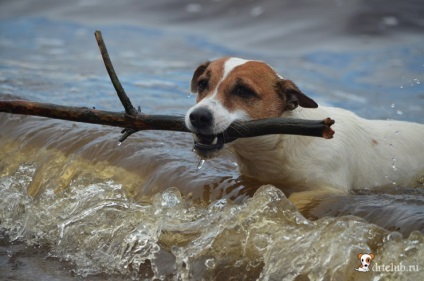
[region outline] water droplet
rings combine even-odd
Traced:
[[[386,16],[382,18],[382,23],[387,26],[391,27],[396,26],[400,23],[399,22],[397,18],[393,16]]]
[[[397,160],[394,156],[392,159],[393,162],[396,162]]]
[[[393,102],[391,105],[391,108],[394,108],[395,106],[395,104]]]
[[[257,17],[263,14],[264,12],[264,8],[261,6],[255,6],[257,7],[253,7],[250,12],[251,16],[253,17]]]
[[[228,201],[225,199],[221,199],[213,203],[209,206],[209,209],[210,213],[214,214],[219,210],[223,209],[226,205]]]
[[[400,115],[404,114],[403,113],[403,111],[399,110],[397,110],[397,114]]]
[[[403,86],[401,84],[400,88],[403,89]]]
[[[119,142],[118,145],[118,147],[122,145],[122,142]]]
[[[393,240],[391,241],[401,242],[403,237],[402,238],[402,234],[398,232],[391,232],[391,233],[387,235],[387,240]]]
[[[394,180],[392,183],[393,185],[397,185],[397,184]]]
[[[210,259],[205,260],[205,264],[207,268],[211,269],[215,268],[216,264],[215,260],[214,258],[210,258]]]
[[[395,172],[397,169],[396,165],[394,164],[393,163],[392,167]]]
[[[46,190],[45,194],[48,196],[54,196],[54,191],[50,189],[49,189],[47,190]]]
[[[186,5],[186,11],[189,13],[200,13],[202,10],[202,6],[199,4],[193,3]]]
[[[198,171],[202,169],[206,160],[205,159],[201,159],[198,164],[197,167],[197,169]]]
[[[178,189],[174,187],[171,187],[162,194],[161,202],[161,206],[164,207],[174,207],[181,203],[181,195]]]

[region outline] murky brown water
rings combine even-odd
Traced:
[[[424,218],[422,214],[424,201],[421,189],[357,195],[335,196],[314,201],[301,214],[279,189],[238,178],[235,165],[231,157],[227,156],[206,162],[201,170],[197,170],[197,159],[190,150],[190,136],[182,133],[140,133],[118,146],[116,129],[40,118],[0,114],[0,126],[7,134],[1,136],[0,184],[2,191],[1,201],[3,238],[13,242],[4,251],[10,255],[9,261],[23,260],[15,266],[39,267],[31,257],[48,257],[56,267],[61,260],[70,262],[60,266],[80,276],[108,276],[113,279],[116,274],[121,278],[136,278],[227,279],[231,278],[248,280],[306,276],[321,279],[355,279],[361,275],[352,268],[359,265],[356,256],[358,252],[375,252],[379,264],[399,263],[421,267],[423,258],[423,234]],[[17,242],[23,242],[31,247],[28,255],[22,253],[21,246],[11,246]],[[392,233],[368,222],[379,224],[387,229],[401,231]],[[385,277],[387,273],[372,272],[368,275]],[[404,272],[395,272],[392,276],[406,276]],[[406,275],[420,277],[420,271]],[[15,276],[12,269],[7,274]]]
[[[120,129],[0,113],[0,279],[7,280],[319,280],[422,280],[424,275],[424,179],[418,179],[416,188],[393,187],[382,190],[363,190],[356,193],[322,197],[317,194],[298,210],[286,197],[293,191],[286,186],[272,186],[239,176],[234,159],[228,151],[198,168],[199,158],[191,151],[192,139],[189,134],[168,132],[139,132],[118,146]],[[95,29],[101,28],[120,79],[135,105],[140,105],[145,113],[182,114],[194,103],[194,97],[188,95],[188,83],[197,64],[211,57],[233,55],[263,59],[270,62],[279,72],[296,80],[300,86],[320,103],[345,107],[365,117],[424,122],[424,43],[416,34],[422,26],[417,14],[423,7],[411,0],[380,8],[377,1],[299,1],[294,4],[287,1],[254,1],[241,5],[239,1],[211,1],[203,5],[186,1],[179,4],[168,1],[143,2],[140,6],[129,0],[122,7],[108,2],[100,7],[93,1],[81,1],[73,5],[44,0],[32,6],[25,1],[5,1],[0,4],[0,99],[16,96],[38,101],[118,111],[122,110],[104,70],[93,35]],[[354,270],[360,265],[358,253],[375,253],[371,271],[365,273]]]

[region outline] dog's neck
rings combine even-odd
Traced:
[[[305,147],[312,141],[312,138],[299,136],[285,135],[268,135],[264,136],[236,140],[231,146],[236,157],[241,174],[263,181],[274,183],[283,182],[290,182],[292,179],[292,174],[297,173],[292,168],[291,162],[294,160],[293,157],[301,157]],[[315,109],[296,108],[297,109],[283,113],[282,118],[290,118],[315,119],[319,116],[326,116],[321,110]],[[269,173],[274,170],[274,175]]]

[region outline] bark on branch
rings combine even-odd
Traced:
[[[92,109],[84,107],[75,107],[21,100],[0,100],[0,112],[47,117],[56,119],[112,126],[131,129],[135,131],[146,130],[162,130],[186,132],[190,132],[185,125],[183,116],[158,115],[147,115],[143,114],[129,115],[123,112],[115,112]],[[242,122],[234,122],[224,134],[226,142],[234,140],[238,138],[259,136],[270,134],[289,134],[322,137],[327,139],[332,138],[334,133],[330,126],[335,122],[329,118],[322,120],[312,120],[281,118],[275,118],[271,119],[266,119]]]
[[[105,44],[102,35],[100,31],[95,31],[95,37],[107,71],[114,87],[121,102],[124,107],[127,114],[133,116],[137,116],[142,111],[139,106],[138,111],[134,108],[130,100],[122,86],[117,76],[110,58]],[[128,137],[137,131],[133,129],[126,126],[121,132],[123,134],[119,140],[121,143]]]
[[[180,116],[154,115],[146,115],[135,109],[125,92],[115,72],[100,32],[96,30],[95,34],[104,63],[113,84],[121,102],[125,108],[125,112],[114,112],[98,110],[84,107],[76,107],[34,102],[22,100],[0,100],[0,112],[28,115],[32,115],[78,122],[106,125],[125,128],[122,132],[121,142],[133,133],[142,130],[164,130],[185,132],[189,132],[184,123],[184,117]],[[334,124],[334,120],[327,118],[323,120],[313,120],[279,118],[267,119],[233,123],[224,134],[226,143],[238,138],[251,137],[272,134],[289,134],[322,137],[328,139],[332,138],[334,133],[330,126]]]

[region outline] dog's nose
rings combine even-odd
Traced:
[[[212,124],[213,120],[213,116],[211,112],[207,109],[202,107],[200,107],[194,110],[193,110],[189,116],[192,126],[196,128],[197,129],[205,129],[209,128]]]

